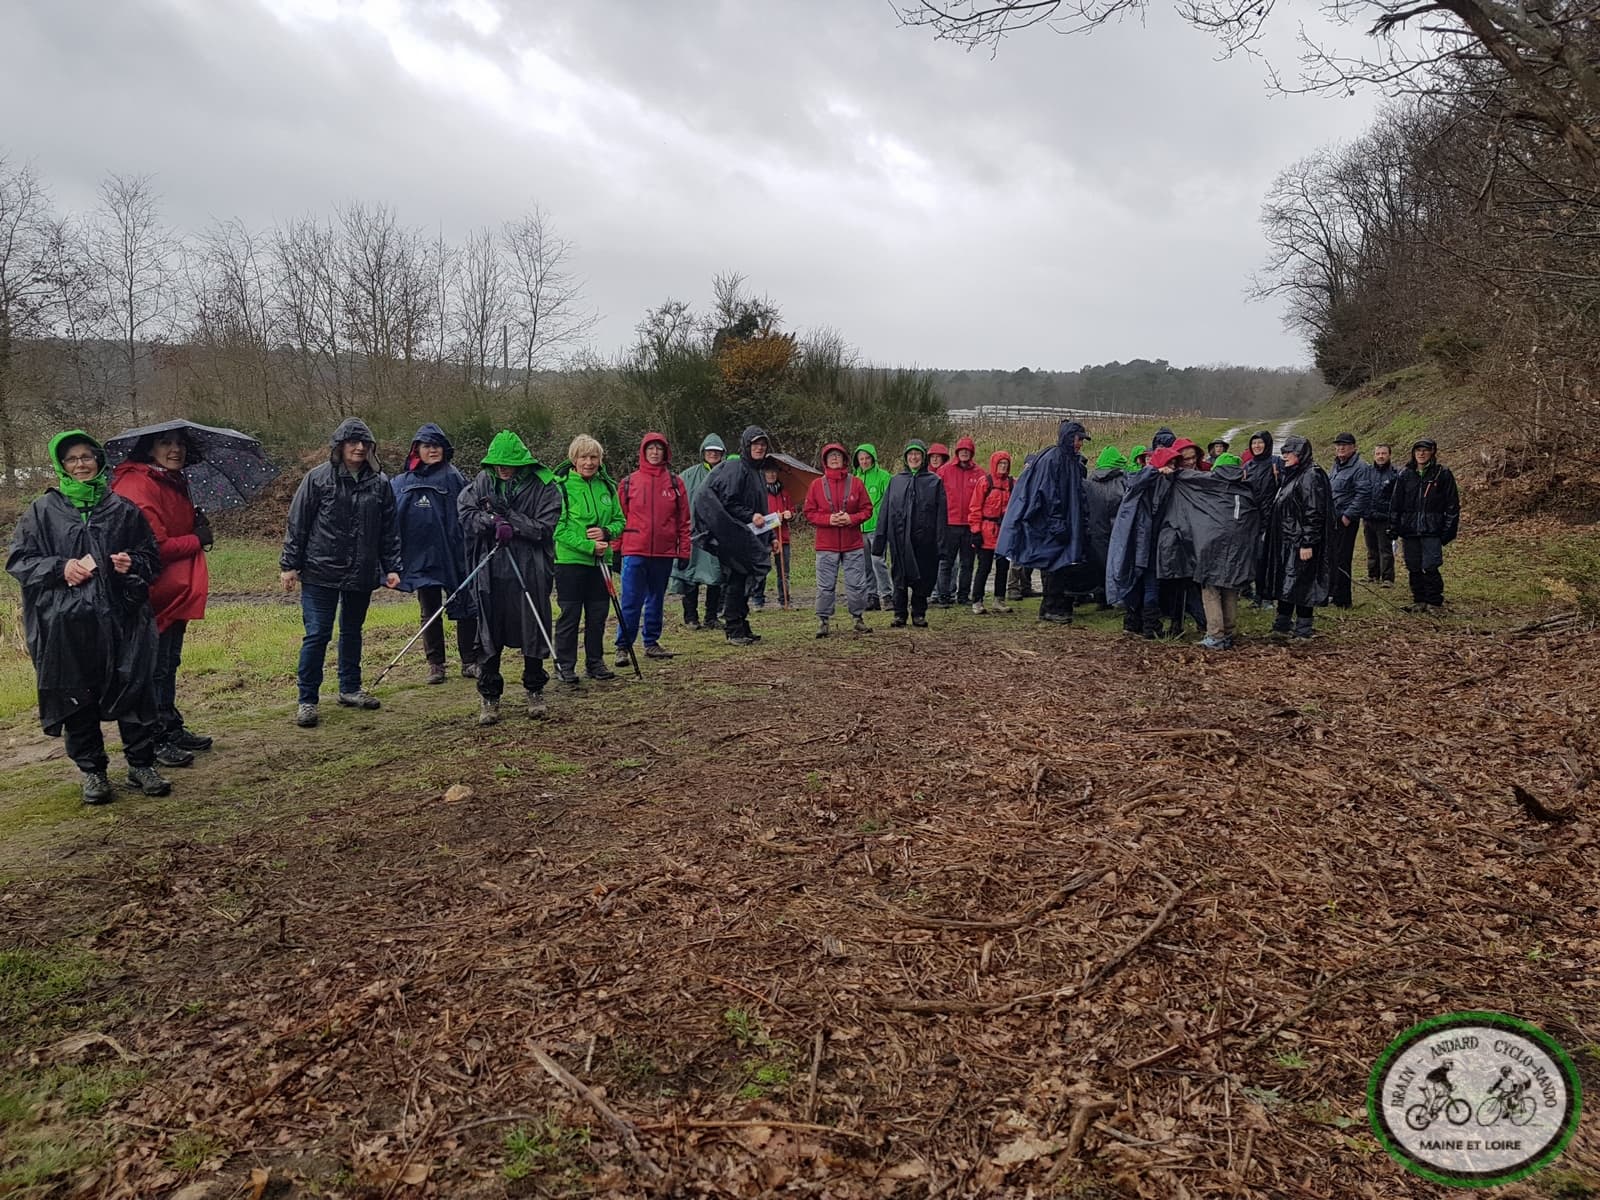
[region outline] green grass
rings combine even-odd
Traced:
[[[592,1135],[587,1126],[567,1126],[553,1113],[533,1124],[514,1128],[504,1136],[502,1148],[506,1158],[501,1173],[507,1181],[514,1182],[534,1176],[560,1176],[565,1181],[575,1181],[581,1174],[581,1159]]]
[[[1488,406],[1471,384],[1455,385],[1445,380],[1435,365],[1417,365],[1386,375],[1355,391],[1336,394],[1299,418],[1295,431],[1311,440],[1317,458],[1326,465],[1332,458],[1334,437],[1341,431],[1352,431],[1369,461],[1372,446],[1383,441],[1392,445],[1397,461],[1404,462],[1412,442],[1420,436],[1433,436],[1440,444],[1441,458],[1448,463],[1452,452],[1465,452],[1469,435],[1463,419]]]
[[[96,973],[99,964],[92,955],[72,949],[49,951],[22,949],[0,950],[0,1028],[17,1031],[23,1023],[33,1019],[81,993]]]
[[[204,1130],[193,1129],[177,1133],[168,1144],[164,1160],[175,1169],[184,1172],[191,1172],[199,1169],[203,1164],[226,1153],[226,1144],[216,1136]]]

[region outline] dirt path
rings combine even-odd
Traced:
[[[1348,656],[1335,642],[1298,652],[1262,644],[1225,658],[996,620],[969,632],[891,636],[662,668],[665,687],[623,685],[559,706],[552,724],[470,728],[460,689],[413,689],[379,713],[317,731],[319,752],[363,756],[291,817],[217,840],[185,835],[91,863],[64,846],[40,880],[11,884],[0,917],[29,946],[72,944],[105,962],[118,1043],[149,1076],[96,1118],[118,1132],[113,1158],[96,1168],[110,1195],[163,1194],[196,1178],[221,1198],[262,1168],[290,1195],[682,1194],[875,1196],[1173,1195],[1435,1196],[1376,1150],[1361,1110],[1368,1071],[1389,1037],[1414,1020],[1459,1008],[1496,1008],[1537,1021],[1576,1051],[1590,1040],[1600,876],[1593,821],[1533,822],[1509,791],[1515,781],[1556,806],[1571,799],[1567,756],[1600,756],[1600,637],[1515,642],[1457,633],[1418,655],[1409,630]],[[546,1053],[642,1131],[635,1151],[541,1066]],[[291,733],[266,733],[244,772],[291,765]],[[1595,1133],[1584,1128],[1565,1161],[1595,1169]],[[82,1000],[51,1040],[104,1020]],[[179,1138],[197,1130],[207,1151],[174,1166]],[[440,798],[452,782],[475,790],[454,804]]]

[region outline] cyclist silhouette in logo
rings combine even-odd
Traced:
[[[1451,1125],[1464,1124],[1472,1115],[1472,1107],[1464,1100],[1454,1096],[1454,1086],[1449,1076],[1455,1065],[1453,1059],[1445,1059],[1426,1075],[1420,1089],[1424,1100],[1407,1109],[1405,1115],[1406,1122],[1413,1130],[1424,1131],[1442,1111]]]
[[[1491,1125],[1505,1117],[1518,1126],[1526,1125],[1534,1116],[1537,1105],[1527,1093],[1534,1082],[1526,1072],[1513,1082],[1513,1069],[1509,1064],[1501,1065],[1498,1077],[1491,1083],[1486,1098],[1478,1107],[1477,1118],[1480,1125]]]

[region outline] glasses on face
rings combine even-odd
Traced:
[[[63,464],[68,466],[89,464],[94,465],[98,464],[98,459],[94,454],[81,455],[68,455],[62,459]]]

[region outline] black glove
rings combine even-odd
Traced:
[[[214,535],[207,516],[204,511],[196,509],[194,525],[194,532],[202,549],[207,551],[211,549],[214,543]]]

